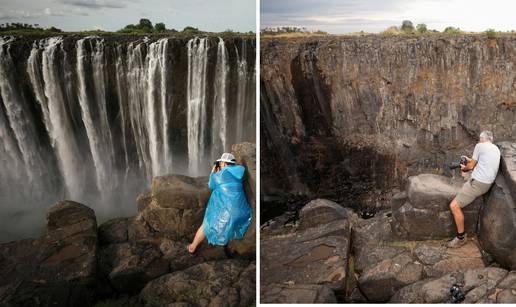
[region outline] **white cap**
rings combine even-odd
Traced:
[[[233,154],[229,153],[223,153],[220,159],[216,160],[219,162],[223,162],[236,163],[236,160]]]

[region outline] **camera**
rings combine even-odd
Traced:
[[[465,300],[465,295],[461,290],[461,285],[457,284],[453,284],[451,288],[450,289],[451,299],[451,303],[460,303]]]
[[[461,167],[461,165],[466,166],[468,162],[466,158],[462,156],[459,162],[452,162],[449,166],[450,169],[456,169]]]
[[[220,169],[220,161],[215,161],[214,163],[216,170]]]

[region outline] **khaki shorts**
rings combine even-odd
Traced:
[[[488,191],[492,184],[488,184],[480,182],[474,179],[469,179],[463,186],[455,198],[455,199],[459,204],[460,208],[464,208],[471,203],[478,197],[484,194]]]

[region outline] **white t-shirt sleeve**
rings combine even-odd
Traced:
[[[473,154],[472,159],[478,162],[479,158],[479,144],[476,144],[474,150]]]

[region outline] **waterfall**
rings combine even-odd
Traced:
[[[200,162],[205,160],[205,144],[204,140],[206,125],[206,79],[208,46],[208,42],[207,38],[193,38],[188,43],[188,71],[187,94],[187,115],[188,145],[189,171],[193,175],[198,175],[200,171]]]
[[[64,181],[66,196],[80,197],[83,193],[84,183],[83,177],[84,173],[81,170],[80,155],[72,129],[72,125],[70,117],[66,109],[64,92],[61,86],[61,82],[62,72],[58,69],[65,64],[59,60],[63,58],[59,53],[64,53],[62,46],[62,38],[56,37],[42,41],[43,50],[41,54],[42,60],[37,58],[38,51],[34,51],[33,64],[29,68],[29,75],[33,74],[32,83],[34,89],[43,87],[45,96],[36,94],[37,99],[43,109],[48,109],[48,116],[44,118],[45,126],[49,132],[52,147],[56,150],[58,159],[59,167]],[[34,68],[40,60],[44,85],[40,84],[41,80],[35,77],[38,73],[38,69]],[[39,46],[33,46],[33,50]],[[35,70],[31,73],[31,67]]]
[[[237,55],[237,68],[238,80],[237,97],[236,124],[237,129],[236,132],[236,141],[241,142],[244,138],[245,117],[247,92],[248,78],[248,71],[246,43],[242,40],[242,52],[240,56],[236,45],[235,48]]]
[[[79,81],[78,94],[82,115],[95,168],[97,189],[104,195],[112,190],[116,185],[116,179],[113,168],[114,158],[113,146],[111,136],[107,115],[105,93],[106,88],[105,81],[103,40],[92,37],[88,37],[83,39],[78,40],[76,44],[77,58],[77,77]],[[86,65],[91,65],[93,88],[88,90],[88,85],[86,79]],[[87,41],[92,52],[88,54],[84,48]],[[92,90],[95,95],[88,95]]]
[[[217,53],[217,60],[215,70],[216,75],[215,78],[215,87],[214,106],[212,124],[212,149],[211,158],[213,159],[222,153],[229,150],[227,142],[227,103],[226,99],[227,91],[228,60],[227,51],[223,39],[219,38]]]
[[[59,200],[68,199],[84,203],[94,209],[100,222],[108,217],[130,215],[136,212],[134,201],[138,194],[147,191],[153,177],[173,173],[193,176],[208,175],[210,162],[224,151],[230,151],[232,145],[254,134],[254,99],[248,99],[251,65],[247,57],[249,45],[235,49],[236,44],[247,44],[245,39],[197,38],[191,39],[169,38],[74,36],[41,38],[0,36],[0,201],[5,213],[0,216],[0,241],[34,235],[26,228],[39,229],[44,221],[44,208]]]
[[[167,81],[167,76],[170,72],[168,70],[166,58],[168,39],[162,39],[149,45],[146,61],[147,69],[147,91],[148,124],[150,148],[150,153],[152,172],[152,176],[167,174],[171,168],[171,156],[169,148],[168,125]]]

